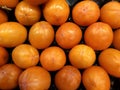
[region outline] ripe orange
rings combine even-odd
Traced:
[[[34,66],[32,67],[31,67],[23,71],[19,77],[19,84],[20,90],[48,90],[50,86],[51,82],[51,78],[50,73],[43,68],[38,66]]]
[[[14,47],[20,44],[24,43],[27,37],[27,31],[25,27],[20,24],[16,22],[7,22],[0,24],[0,46],[4,47],[8,47],[9,48]]]
[[[41,49],[48,48],[46,47],[50,46],[54,39],[54,30],[52,26],[52,25],[45,21],[41,21],[36,23],[30,28],[29,35],[29,41],[33,47],[34,46],[36,48]]]
[[[84,44],[80,44],[75,46],[70,50],[69,55],[69,59],[71,64],[76,67],[80,69],[84,69],[89,67],[93,65],[96,59],[96,55],[94,50],[90,47]]]
[[[80,71],[76,68],[72,66],[68,65],[66,66],[64,66],[61,70],[56,73],[55,78],[55,83],[56,87],[60,90],[78,90],[76,89],[80,86],[81,80],[81,75]]]
[[[11,8],[15,8],[16,6],[19,2],[19,0],[0,0],[0,6],[5,6]]]
[[[81,26],[87,26],[91,24],[96,22],[99,18],[100,14],[100,10],[98,5],[96,4],[98,3],[93,2],[95,1],[89,0],[87,1],[82,1],[76,4],[73,8],[72,13],[72,17],[74,22]]]
[[[60,47],[64,48],[65,49],[69,49],[78,44],[79,43],[80,43],[82,36],[82,32],[79,26],[71,22],[67,22],[63,24],[62,24],[58,29],[56,33],[56,38],[55,36],[56,41]]]
[[[0,67],[8,62],[9,56],[9,54],[7,50],[5,49],[7,48],[1,47],[0,48]]]
[[[0,67],[0,90],[3,89],[3,90],[7,89],[5,90],[10,90],[11,89],[12,90],[18,86],[18,78],[22,71],[20,68],[19,68],[14,64],[6,64]]]
[[[64,51],[59,47],[55,46],[50,46],[52,47],[49,47],[45,49],[41,52],[40,59],[40,63],[46,70],[51,71],[55,71],[60,69],[65,65],[66,61],[66,56]]]
[[[28,26],[32,25],[37,22],[38,22],[41,17],[41,11],[39,7],[40,6],[34,6],[24,1],[20,1],[22,2],[18,2],[20,3],[16,6],[15,11],[15,16],[18,22],[24,25]]]
[[[118,49],[119,51],[120,49],[120,29],[118,29],[114,31],[113,40],[113,44],[114,48]]]
[[[1,20],[0,18],[0,24],[1,24],[8,21],[8,17],[6,13],[1,9],[0,10],[0,16]]]
[[[112,29],[108,24],[101,22],[97,22],[92,24],[85,30],[84,39],[86,44],[91,47],[95,50],[103,50],[109,47],[112,43],[113,37],[113,33]]]
[[[28,44],[22,44],[17,46],[13,49],[12,54],[12,59],[15,64],[21,68],[25,69],[30,67],[33,66],[37,65],[39,61],[39,53],[37,49],[32,46]]]
[[[116,77],[120,78],[120,51],[116,49],[112,48],[109,48],[105,50],[100,53],[98,60],[99,60],[99,64],[111,75],[115,77]]]
[[[43,9],[43,15],[44,17],[50,24],[55,25],[60,25],[66,22],[68,18],[70,11],[69,5],[67,4],[66,0],[49,0],[49,1],[45,3],[45,5]]]
[[[86,90],[110,90],[110,79],[107,73],[104,69],[99,66],[92,66],[88,68],[83,72],[82,76],[82,80],[84,87],[85,85]]]
[[[117,29],[115,28],[120,28],[120,17],[119,19],[120,13],[120,3],[117,1],[112,1],[107,3],[101,8],[101,12],[100,19],[101,21],[109,24],[112,28]]]

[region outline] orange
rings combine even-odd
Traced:
[[[39,53],[37,49],[32,46],[28,44],[22,44],[17,46],[13,49],[12,54],[12,59],[14,63],[18,66],[23,69],[29,68],[29,67],[37,65],[39,61]]]
[[[70,22],[65,22],[67,23],[62,24],[58,29],[56,33],[56,37],[55,37],[57,44],[61,47],[65,49],[69,49],[78,44],[79,43],[80,43],[82,36],[82,32],[79,26],[74,23]]]
[[[75,46],[69,51],[69,60],[72,65],[80,69],[84,69],[89,67],[93,65],[96,59],[96,55],[94,50],[90,47],[84,44],[80,44]]]
[[[9,54],[6,48],[2,47],[0,47],[0,66],[5,65],[7,62],[8,64]]]
[[[18,78],[22,71],[20,68],[19,68],[14,64],[6,64],[0,67],[0,89],[5,90],[5,89],[8,90],[12,90],[18,86]]]
[[[43,68],[38,66],[34,66],[32,67],[31,67],[23,71],[19,77],[19,82],[18,80],[19,84],[20,90],[48,90],[50,86],[51,82],[51,78],[50,73]]]
[[[19,0],[0,0],[0,6],[5,6],[11,8],[15,8],[16,6],[19,2]]]
[[[99,59],[99,64],[111,75],[115,77],[116,77],[120,78],[120,51],[116,49],[112,48],[108,48],[108,49],[102,51],[99,56],[98,61]]]
[[[59,47],[55,46],[50,46],[52,47],[49,47],[43,50],[40,55],[40,63],[42,66],[43,67],[47,70],[50,71],[55,71],[60,69],[65,65],[66,61],[66,56],[64,51],[62,51],[64,50]]]
[[[117,1],[112,1],[107,3],[101,8],[101,12],[100,19],[101,21],[109,24],[113,29],[120,28],[120,20],[119,15],[120,17],[120,3]]]
[[[109,76],[105,70],[99,66],[92,66],[86,69],[85,70],[82,75],[82,80],[84,87],[85,85],[86,90],[110,90],[110,80]]]
[[[108,24],[101,22],[97,22],[92,24],[85,30],[84,39],[86,44],[91,47],[95,50],[103,50],[109,47],[112,43],[113,37],[113,33],[112,29]]]
[[[6,22],[1,24],[0,25],[0,46],[4,47],[8,47],[9,48],[14,47],[20,44],[24,43],[27,37],[27,29],[19,23],[17,22]]]
[[[50,46],[54,39],[54,30],[52,26],[52,25],[45,21],[41,21],[39,22],[38,22],[31,26],[33,27],[30,28],[29,35],[29,41],[33,47],[34,46],[36,48],[41,49],[48,48],[46,47]]]
[[[76,68],[72,66],[68,65],[66,66],[65,66],[60,70],[56,73],[55,78],[55,83],[56,87],[60,90],[78,90],[76,89],[80,86],[81,80],[81,75],[80,71]]]
[[[6,13],[7,12],[4,12],[1,8],[0,11],[0,16],[1,20],[0,18],[0,24],[8,21],[8,17]]]
[[[98,4],[91,0],[89,1],[90,0],[86,1],[88,0],[79,2],[73,7],[72,12],[72,17],[74,22],[81,26],[87,26],[91,24],[96,22],[99,18],[100,14],[100,10],[98,5],[96,5]]]
[[[120,49],[120,29],[118,29],[114,31],[113,40],[113,44],[114,48],[118,49],[119,51]]]
[[[69,6],[65,0],[49,0],[49,1],[45,3],[43,10],[43,15],[46,21],[47,20],[50,24],[55,25],[60,25],[66,22],[68,18],[70,11],[70,10]]]
[[[41,11],[39,7],[40,6],[34,6],[24,1],[20,1],[22,2],[18,2],[20,3],[16,6],[15,11],[15,16],[18,22],[24,25],[28,26],[32,25],[40,20],[41,16]]]

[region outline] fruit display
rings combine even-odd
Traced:
[[[0,0],[0,90],[120,90],[120,0]]]

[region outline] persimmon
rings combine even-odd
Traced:
[[[120,78],[120,51],[116,49],[112,48],[108,48],[104,50],[100,53],[100,54],[98,58],[99,63],[101,66],[102,67],[111,75],[115,77]]]
[[[80,85],[81,81],[81,74],[79,70],[73,66],[69,65],[64,66],[61,70],[60,70],[56,73],[55,78],[55,83],[56,87],[60,90],[77,90]]]
[[[80,44],[75,46],[69,51],[69,60],[72,65],[80,69],[85,69],[93,65],[96,59],[96,55],[94,50],[90,47],[84,44]]]
[[[38,22],[31,26],[33,27],[30,28],[29,35],[29,40],[30,44],[36,48],[41,49],[48,48],[46,47],[50,46],[54,39],[54,30],[51,24],[50,24],[46,21],[42,21]]]
[[[94,23],[99,19],[100,15],[100,10],[98,5],[96,5],[98,4],[91,0],[88,0],[79,2],[73,7],[72,12],[72,17],[74,22],[81,26],[87,26],[93,23]]]
[[[103,22],[107,23],[108,24],[114,29],[120,28],[120,17],[119,19],[120,11],[120,3],[117,1],[111,1],[102,6],[101,10],[100,14],[101,12],[100,16],[100,20]]]
[[[13,49],[12,54],[12,59],[15,64],[19,67],[23,69],[29,68],[29,67],[37,65],[39,61],[39,53],[37,49],[32,46],[28,44],[22,44],[17,46]]]
[[[86,90],[110,90],[110,78],[108,74],[102,67],[98,66],[92,66],[86,69],[85,70],[82,75],[82,80],[84,87],[85,85]]]
[[[8,21],[8,17],[6,12],[1,9],[0,10],[0,16],[1,20],[0,18],[0,24],[1,24]]]
[[[66,0],[47,0],[49,1],[45,3],[43,10],[43,15],[46,21],[47,21],[51,24],[54,25],[60,25],[66,22],[70,13],[70,9],[68,4],[67,4]]]
[[[49,47],[43,50],[40,55],[40,63],[42,66],[43,67],[47,70],[50,71],[55,71],[60,69],[65,65],[66,61],[66,56],[64,51],[62,51],[64,50],[57,46],[52,46],[50,47]]]
[[[67,23],[62,24],[58,29],[56,32],[56,37],[55,37],[57,44],[61,47],[65,49],[69,49],[78,44],[79,43],[80,43],[82,36],[82,31],[79,26],[74,23],[70,22],[65,22]]]
[[[39,6],[34,6],[24,1],[20,1],[22,2],[19,2],[15,9],[15,16],[18,22],[24,25],[28,26],[32,25],[40,20],[41,16],[41,8],[40,10]]]
[[[1,24],[0,25],[0,46],[9,48],[14,47],[20,44],[24,43],[27,37],[27,30],[24,26],[17,22],[6,22]]]
[[[18,82],[19,82],[19,84],[20,90],[48,90],[50,86],[51,82],[51,77],[49,72],[43,68],[39,66],[34,66],[26,69],[20,74]]]
[[[92,24],[85,30],[84,38],[85,42],[85,44],[86,44],[91,47],[95,50],[99,51],[102,50],[106,49],[107,48],[112,44],[113,38],[113,33],[112,29],[109,24],[108,24],[101,22],[97,22]]]

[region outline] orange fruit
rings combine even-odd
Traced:
[[[60,25],[66,22],[68,18],[70,11],[70,10],[69,6],[65,0],[49,0],[49,1],[45,3],[43,10],[43,15],[46,21],[47,20],[50,24],[55,25]]]
[[[18,78],[22,71],[20,68],[19,68],[14,64],[6,64],[0,67],[0,89],[6,90],[4,89],[9,90],[11,89],[12,90],[18,86]]]
[[[67,23],[62,24],[58,29],[56,33],[56,37],[55,37],[57,44],[61,47],[65,49],[69,49],[78,44],[79,43],[80,43],[82,36],[82,32],[79,26],[74,23],[70,22],[65,22]]]
[[[46,47],[50,46],[54,39],[54,30],[52,26],[52,25],[45,21],[41,21],[36,23],[30,28],[29,35],[29,41],[33,47],[34,46],[36,48],[41,49],[48,48]]]
[[[15,8],[16,6],[19,2],[19,0],[0,0],[0,6],[5,6],[11,8]]]
[[[13,49],[12,54],[12,59],[15,64],[21,68],[25,69],[30,67],[33,66],[37,65],[39,61],[39,53],[37,49],[32,46],[28,44],[22,44],[17,46]]]
[[[27,37],[27,29],[23,26],[17,22],[6,22],[1,24],[0,25],[0,46],[4,47],[8,47],[9,48],[14,47],[20,44],[24,43]]]
[[[113,44],[114,48],[118,49],[119,51],[120,49],[120,29],[118,29],[114,31],[113,40]]]
[[[76,68],[72,66],[68,65],[66,66],[65,66],[60,70],[56,73],[55,78],[55,83],[56,87],[60,90],[78,90],[76,89],[80,86],[81,80],[81,75],[80,71]]]
[[[24,25],[28,26],[32,25],[40,20],[41,16],[41,11],[39,7],[40,6],[34,6],[24,1],[20,1],[22,2],[18,2],[20,3],[16,6],[15,11],[15,16],[18,22]]]
[[[35,66],[28,68],[22,72],[20,76],[19,77],[19,84],[20,90],[48,90],[50,86],[51,82],[51,78],[50,73],[43,68],[38,66]]]
[[[1,20],[0,18],[0,24],[1,24],[8,21],[8,17],[6,13],[7,12],[4,12],[1,8],[0,10],[0,16]]]
[[[84,87],[85,85],[86,90],[110,90],[110,79],[108,74],[107,73],[102,67],[98,66],[92,66],[86,69],[85,70],[82,75],[82,80]]]
[[[100,14],[100,10],[99,7],[96,2],[95,2],[91,0],[86,1],[88,0],[79,2],[73,7],[72,12],[72,17],[74,22],[81,26],[87,26],[91,24],[96,22],[99,18]]]
[[[108,49],[102,51],[99,56],[98,61],[99,59],[99,64],[111,75],[115,77],[116,77],[120,78],[120,51],[116,49],[112,48],[108,48]]]
[[[42,66],[43,67],[47,70],[50,71],[55,71],[60,69],[65,65],[66,61],[66,56],[64,51],[62,51],[64,50],[59,47],[55,46],[50,46],[52,47],[49,47],[45,49],[41,52],[40,59],[40,63]]]
[[[69,51],[69,60],[72,65],[80,69],[84,69],[89,67],[93,65],[96,59],[96,55],[94,50],[90,47],[84,44],[80,44],[75,46]]]
[[[23,0],[26,1],[28,3],[30,3],[32,5],[39,5],[43,4],[49,0]]]
[[[112,29],[108,24],[101,22],[97,22],[92,24],[85,30],[84,39],[86,44],[91,47],[95,50],[103,50],[109,47],[112,43],[113,37],[113,33]]]
[[[120,3],[116,1],[112,1],[107,3],[103,6],[102,5],[100,19],[101,21],[109,24],[113,29],[120,28],[120,17],[119,19],[120,13]]]
[[[9,54],[6,48],[2,47],[0,47],[0,66],[4,65],[4,64],[8,63],[9,55]]]

